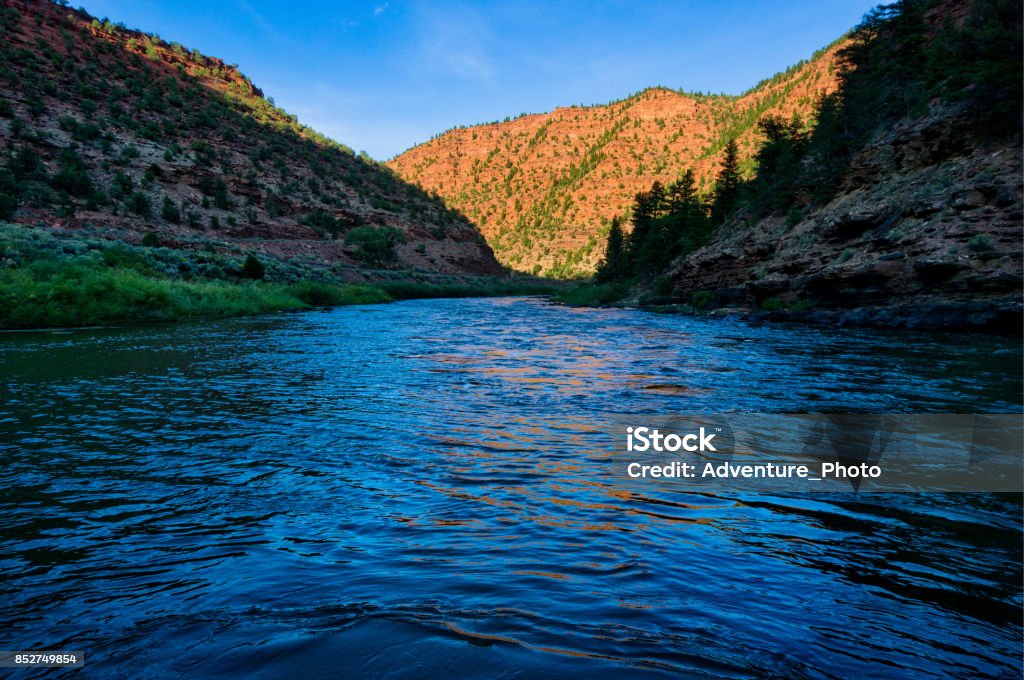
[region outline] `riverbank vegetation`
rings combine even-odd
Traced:
[[[43,229],[0,223],[0,329],[62,327],[226,317],[351,304],[371,304],[411,298],[515,295],[551,293],[551,287],[542,281],[468,277],[442,277],[410,272],[390,271],[374,273],[312,267],[249,253],[222,253],[209,250],[190,251],[146,245],[65,236]],[[358,276],[356,283],[345,280]]]
[[[390,280],[377,280],[372,284],[396,300],[414,299],[483,297],[522,296],[544,296],[557,294],[565,288],[564,284],[529,277],[517,279],[504,279],[487,277],[457,278],[431,277],[427,278],[405,277],[396,277]]]

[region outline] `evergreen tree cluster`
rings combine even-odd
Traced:
[[[597,277],[600,282],[622,281],[653,276],[663,272],[673,259],[699,248],[711,238],[714,229],[740,211],[755,219],[773,214],[795,213],[813,202],[831,199],[854,154],[881,128],[898,120],[925,117],[934,101],[963,105],[979,135],[1001,139],[1020,135],[1024,81],[1022,62],[1022,6],[1019,0],[974,0],[961,26],[949,15],[938,29],[929,13],[938,0],[902,0],[870,10],[841,53],[838,89],[818,100],[813,128],[796,116],[789,120],[776,115],[763,116],[757,123],[764,140],[754,155],[756,169],[752,177],[744,181],[740,172],[736,139],[726,142],[712,194],[705,200],[696,194],[692,170],[666,189],[656,182],[649,191],[637,194],[632,213],[632,231],[627,238],[618,219],[613,222]]]
[[[693,170],[688,169],[681,177],[666,188],[659,182],[654,182],[651,189],[637,194],[631,216],[632,230],[628,237],[624,236],[620,218],[614,218],[608,235],[605,256],[598,269],[597,278],[603,282],[620,281],[652,274],[661,271],[676,257],[693,251],[706,243],[711,234],[711,206],[698,194]]]
[[[980,136],[1003,138],[1020,134],[1024,75],[1022,67],[1022,5],[1017,0],[973,0],[962,26],[957,26],[951,13],[937,29],[930,14],[937,0],[902,0],[872,9],[854,31],[850,42],[840,53],[841,65],[838,88],[818,101],[814,129],[807,131],[798,119],[787,121],[769,115],[758,123],[765,140],[756,155],[756,174],[743,188],[741,204],[757,217],[799,209],[811,202],[831,199],[850,160],[881,127],[899,120],[925,117],[933,103],[962,104]]]

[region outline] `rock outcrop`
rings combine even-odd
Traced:
[[[974,134],[971,119],[955,107],[938,106],[924,120],[906,121],[885,130],[855,156],[836,197],[825,205],[812,206],[797,223],[780,217],[749,223],[740,214],[710,244],[676,262],[671,270],[676,300],[687,301],[699,294],[709,307],[726,306],[758,310],[767,317],[918,328],[970,328],[1020,333],[1022,301],[1022,157],[1019,143],[991,142]]]

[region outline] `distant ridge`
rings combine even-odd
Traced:
[[[728,139],[737,137],[746,169],[758,141],[756,121],[767,113],[811,119],[818,96],[835,88],[836,53],[843,43],[843,38],[810,58],[736,96],[693,94],[656,86],[606,105],[560,107],[549,113],[527,114],[507,121],[453,129],[392,159],[388,164],[403,178],[440,197],[465,214],[479,227],[501,263],[515,270],[565,277],[591,273],[598,261],[611,217],[626,214],[636,193],[650,187],[652,181],[672,182],[687,167],[693,167],[703,190],[709,188],[720,151]]]

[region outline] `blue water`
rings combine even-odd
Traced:
[[[791,496],[686,493],[660,487],[624,489],[609,469],[607,423],[624,414],[857,411],[924,413],[1020,412],[1020,341],[979,336],[896,333],[748,324],[619,310],[569,309],[534,299],[421,301],[219,322],[0,336],[0,649],[84,649],[87,675],[118,677],[498,676],[543,674],[823,677],[1014,677],[1022,675],[1022,508],[1020,495],[854,494]]]

